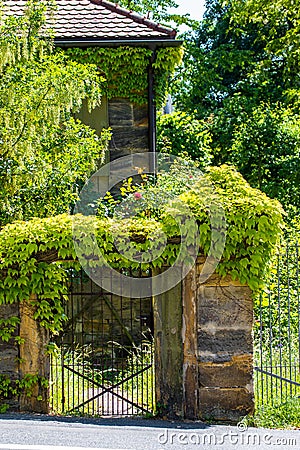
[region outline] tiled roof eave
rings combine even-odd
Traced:
[[[88,42],[107,43],[108,41],[131,42],[159,41],[164,43],[176,41],[176,31],[153,22],[147,18],[119,6],[106,0],[57,0],[57,9],[54,14],[54,20],[49,21],[45,29],[52,27],[56,38],[55,42],[73,42],[77,40],[81,42]],[[26,4],[26,0],[3,0],[8,15],[15,15],[18,17],[22,15]]]
[[[54,38],[54,42],[57,46],[64,47],[86,47],[91,46],[106,47],[121,46],[119,45],[130,46],[145,46],[150,48],[155,47],[178,47],[182,45],[183,41],[170,39],[168,37],[164,38],[130,38],[132,37],[124,38],[90,38],[64,37]]]

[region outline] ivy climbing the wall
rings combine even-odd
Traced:
[[[203,178],[196,180],[193,188],[185,192],[180,187],[180,180],[176,180],[176,190],[181,201],[188,206],[193,213],[200,231],[199,255],[207,255],[211,246],[211,231],[210,209],[213,204],[221,205],[225,213],[227,225],[226,236],[226,243],[222,258],[216,271],[223,276],[229,275],[250,287],[254,291],[261,288],[270,260],[280,236],[283,223],[281,205],[249,185],[231,166],[209,168]],[[73,222],[74,217],[65,214],[43,219],[37,218],[26,222],[20,221],[5,226],[0,232],[0,305],[16,304],[30,302],[32,314],[37,323],[54,334],[62,330],[66,319],[64,305],[68,292],[67,288],[68,268],[80,269],[74,249]],[[144,270],[173,264],[180,250],[180,234],[172,213],[172,203],[159,213],[147,214],[138,213],[135,217],[119,219],[108,217],[75,216],[77,225],[82,228],[82,235],[78,237],[84,244],[86,237],[86,226],[89,222],[93,226],[99,249],[110,266],[116,269],[139,267]],[[1,321],[0,328],[0,343],[9,341],[18,346],[20,341],[18,334],[19,318],[15,316]],[[142,254],[164,242],[164,249],[153,261],[138,263],[123,255]],[[3,377],[2,389],[0,380],[0,403],[2,398],[5,404],[5,396],[17,391],[23,384],[17,386]],[[92,260],[95,255],[94,250],[87,245],[82,247],[86,257]],[[156,189],[166,187],[166,180],[159,181],[152,192],[158,196]],[[144,192],[142,188],[135,197],[138,202],[143,198]],[[167,240],[161,240],[159,228],[163,230]],[[213,231],[220,234],[224,233],[224,227]],[[151,211],[151,203],[147,206],[142,211]],[[218,240],[213,244],[218,247]],[[127,251],[118,252],[120,248]]]
[[[104,91],[108,98],[118,97],[127,98],[134,103],[143,105],[147,103],[148,87],[148,69],[153,51],[146,48],[138,47],[121,46],[117,48],[102,48],[96,47],[84,49],[76,48],[71,48],[64,50],[70,59],[82,63],[89,63],[97,66],[101,75],[105,78],[106,82],[103,86]],[[170,78],[174,73],[175,69],[181,62],[183,54],[183,47],[167,47],[157,49],[154,59],[153,64],[155,79],[155,91],[157,106],[159,107],[164,104],[168,87],[168,82]]]
[[[211,231],[209,203],[213,201],[219,203],[225,211],[227,226],[225,250],[217,270],[223,276],[228,274],[246,284],[254,290],[260,288],[271,256],[280,235],[282,224],[282,210],[280,204],[253,188],[231,167],[223,166],[219,168],[209,168],[204,178],[190,191],[180,194],[181,199],[193,212],[200,230],[200,254],[207,255],[211,245]],[[51,331],[56,332],[61,329],[64,318],[62,299],[67,293],[65,281],[66,277],[65,267],[78,265],[73,244],[72,225],[72,216],[60,215],[55,217],[42,219],[37,218],[27,222],[20,221],[6,226],[0,232],[0,304],[27,301],[33,293],[39,297],[35,302],[35,318]],[[134,242],[140,252],[145,251],[157,238],[158,225],[161,225],[168,240],[162,254],[152,262],[141,263],[142,269],[172,264],[181,244],[176,241],[178,230],[171,214],[164,212],[160,218],[143,217],[119,219],[103,218],[96,219],[96,234],[98,245],[106,260],[113,268],[138,266],[120,254],[114,244],[116,238],[127,246]],[[77,219],[83,224],[96,218],[82,216]],[[207,186],[207,180],[214,185],[213,193]],[[7,332],[6,327],[0,333],[3,339]]]
[[[21,396],[19,395],[24,395],[29,398],[31,397],[37,385],[41,386],[43,388],[47,389],[49,386],[49,381],[44,377],[42,377],[36,374],[26,374],[22,379],[12,380],[6,375],[0,374],[0,414],[4,413],[8,410],[9,406],[8,402],[11,398]],[[43,400],[40,397],[39,400]]]

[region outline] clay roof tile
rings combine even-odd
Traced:
[[[151,39],[155,40],[174,39],[177,33],[173,30],[151,21],[134,12],[125,9],[114,3],[104,0],[56,0],[57,8],[55,12],[55,22],[53,27],[55,31],[55,37],[60,40],[65,38],[80,39],[87,39],[89,38],[101,40],[126,38],[127,39]],[[5,7],[5,14],[22,15],[26,4],[26,0],[7,0],[3,2]]]

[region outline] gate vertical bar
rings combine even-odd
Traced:
[[[289,246],[289,242],[287,242],[286,251],[286,256],[287,278],[287,285],[288,307],[288,345],[289,353],[288,357],[289,365],[289,379],[292,379],[292,351],[291,330],[291,307],[290,300],[291,302],[290,293],[290,274],[289,259],[290,255]],[[290,396],[292,396],[293,392],[293,387],[290,383],[289,389],[290,387]],[[287,394],[288,388],[286,391],[286,400],[287,398]],[[285,378],[287,378],[287,376],[285,373]]]
[[[286,242],[278,251],[274,262],[267,293],[262,293],[259,298],[257,309],[260,325],[259,329],[255,329],[256,341],[255,353],[256,357],[256,406],[274,406],[291,401],[295,397],[299,397],[300,391],[300,297],[299,274],[299,242],[292,237],[294,240]]]
[[[282,345],[281,324],[281,293],[280,289],[281,283],[281,268],[280,270],[281,256],[279,252],[278,254],[278,280],[277,285],[278,293],[277,291],[278,305],[278,325],[279,329],[278,333],[279,341],[278,347],[279,345],[279,361],[280,381],[280,396],[281,402],[283,401],[282,394],[283,394],[282,389],[282,376],[283,378],[282,369]]]

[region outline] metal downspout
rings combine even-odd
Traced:
[[[149,150],[152,154],[150,162],[150,173],[156,174],[157,168],[156,145],[156,103],[155,96],[154,75],[154,71],[153,64],[156,58],[156,49],[154,49],[150,58],[149,66],[148,71],[148,103],[149,125]]]

